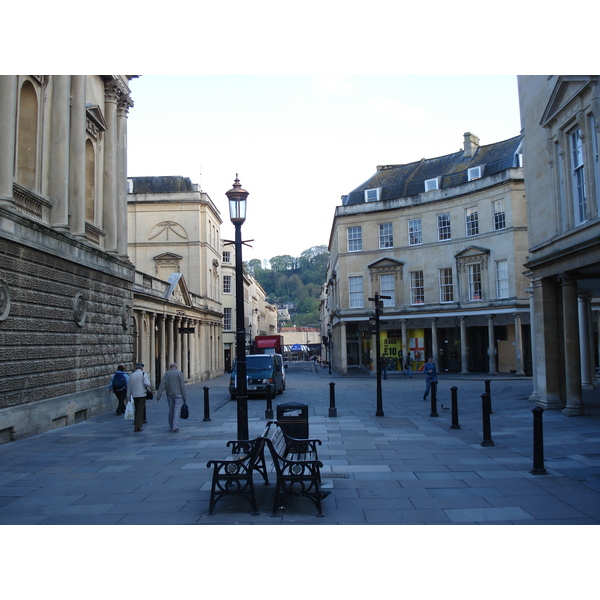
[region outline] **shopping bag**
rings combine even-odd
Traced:
[[[188,406],[185,401],[183,402],[180,413],[180,418],[183,419],[188,419],[189,417],[189,410]]]
[[[133,420],[134,418],[134,403],[132,399],[130,399],[127,403],[125,411],[124,418],[126,420]]]

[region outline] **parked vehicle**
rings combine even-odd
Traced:
[[[285,389],[285,381],[283,359],[280,354],[254,354],[246,356],[246,364],[247,392],[248,396],[266,395],[267,385],[272,385],[273,393],[282,394]],[[235,399],[237,395],[237,363],[235,363],[231,374],[229,390],[232,399]]]
[[[254,350],[256,354],[276,354],[283,355],[283,335],[257,335],[254,339]]]

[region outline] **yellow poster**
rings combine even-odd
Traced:
[[[388,338],[388,332],[383,330],[380,334],[380,346],[382,361],[387,371],[397,371],[402,370],[402,365],[400,360],[401,352],[401,338],[392,337]]]

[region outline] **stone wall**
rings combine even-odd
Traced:
[[[58,426],[70,424],[107,410],[110,401],[106,387],[119,362],[131,368],[133,353],[131,318],[133,303],[132,283],[133,265],[37,224],[29,226],[24,219],[14,217],[0,220],[6,237],[0,236],[0,280],[4,282],[4,317],[0,322],[0,442],[27,436]],[[10,228],[16,237],[29,241],[30,245],[11,239]]]

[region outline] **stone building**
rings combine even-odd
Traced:
[[[253,341],[257,335],[271,335],[277,332],[277,308],[268,302],[265,292],[256,279],[244,269],[244,308],[246,339],[246,349],[249,354],[254,351]],[[223,351],[225,370],[231,371],[236,355],[236,300],[235,296],[236,284],[235,266],[236,266],[235,246],[224,241],[223,258],[221,267],[222,281],[222,297],[224,316]]]
[[[527,245],[526,213],[520,136],[482,147],[474,134],[466,133],[463,151],[408,164],[380,166],[373,176],[342,199],[343,204],[336,209],[329,242],[330,260],[322,301],[321,333],[331,354],[333,367],[344,375],[350,366],[376,371],[376,342],[372,322],[375,293],[385,297],[381,311],[380,349],[388,371],[400,370],[408,352],[412,353],[413,369],[420,369],[431,354],[442,371],[504,373],[524,374],[530,366],[528,281],[523,274]]]
[[[568,416],[583,414],[582,390],[597,387],[595,368],[598,364],[598,344],[596,340],[600,302],[600,188],[599,145],[600,119],[599,86],[600,77],[596,76],[524,76],[518,78],[520,109],[524,139],[525,175],[529,221],[529,256],[526,264],[533,287],[533,318],[532,335],[535,352],[533,400],[546,409],[563,409]]]
[[[132,177],[128,179],[128,211],[129,255],[137,270],[134,289],[134,346],[136,359],[144,362],[153,382],[158,382],[171,362],[177,362],[188,381],[196,381],[213,378],[223,373],[223,311],[220,286],[221,276],[222,241],[220,235],[221,220],[220,212],[207,194],[188,178],[177,176],[160,176],[156,177]]]
[[[126,146],[128,109],[133,106],[128,85],[132,76],[38,75],[0,75],[0,353],[0,443],[89,418],[113,408],[114,400],[107,393],[107,383],[119,362],[131,367],[133,356],[131,329],[134,269],[127,257],[126,187]]]

